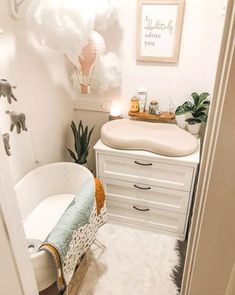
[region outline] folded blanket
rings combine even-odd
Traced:
[[[80,192],[75,197],[66,210],[56,225],[40,248],[40,250],[45,250],[51,253],[55,261],[58,273],[58,278],[57,283],[58,289],[62,294],[69,285],[76,269],[77,268],[86,252],[95,240],[95,235],[99,227],[107,221],[107,215],[104,191],[101,182],[97,179],[90,178],[83,186]]]

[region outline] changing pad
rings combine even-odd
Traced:
[[[198,143],[196,138],[188,132],[180,128],[176,124],[159,123],[155,123],[125,119],[121,119],[108,122],[104,124],[101,130],[101,139],[103,143],[113,148],[121,149],[144,150],[163,155],[175,157],[180,156],[185,156],[194,153],[198,148]]]

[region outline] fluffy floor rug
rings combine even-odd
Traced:
[[[88,252],[88,261],[89,265],[87,273],[78,293],[80,295],[120,295],[124,294],[131,295],[178,295],[178,289],[172,278],[172,272],[175,266],[179,265],[179,260],[178,253],[176,249],[177,239],[167,235],[149,232],[142,230],[116,224],[109,223],[101,227],[96,238],[106,247],[102,249],[101,245],[94,244]]]
[[[185,263],[187,247],[187,241],[182,241],[178,240],[177,242],[176,249],[178,253],[180,259],[180,263],[177,264],[173,270],[173,272],[172,276],[174,281],[178,288],[178,289],[180,293],[182,283],[184,267]]]

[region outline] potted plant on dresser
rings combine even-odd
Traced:
[[[178,107],[177,108],[175,113],[177,117],[178,116],[184,115],[185,117],[185,122],[187,122],[187,128],[190,133],[196,136],[200,135],[199,134],[202,122],[207,122],[208,113],[208,109],[211,102],[207,99],[210,93],[204,92],[199,95],[198,93],[194,92],[191,95],[193,99],[193,103],[189,101],[186,102],[182,105]]]
[[[182,105],[178,106],[176,110],[175,111],[176,121],[178,126],[183,129],[186,129],[187,124],[186,119],[190,117],[190,112],[192,107],[192,103],[188,101]]]
[[[84,129],[84,127],[82,121],[80,121],[78,127],[76,127],[76,125],[73,120],[70,125],[73,133],[74,143],[74,148],[75,152],[70,149],[66,147],[70,155],[74,161],[76,163],[84,166],[87,167],[87,159],[89,154],[90,144],[89,146],[92,133],[95,127],[94,125],[90,132],[87,125]]]

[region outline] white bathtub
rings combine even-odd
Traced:
[[[64,211],[72,200],[74,196],[81,188],[83,184],[88,178],[93,177],[92,173],[87,169],[80,165],[66,162],[64,163],[56,163],[43,166],[32,171],[25,176],[16,184],[15,188],[25,232],[26,238],[44,241],[52,229],[56,224]],[[56,281],[57,277],[54,261],[53,260],[49,253],[44,250],[33,254],[29,251],[38,286],[39,291],[46,289]]]

